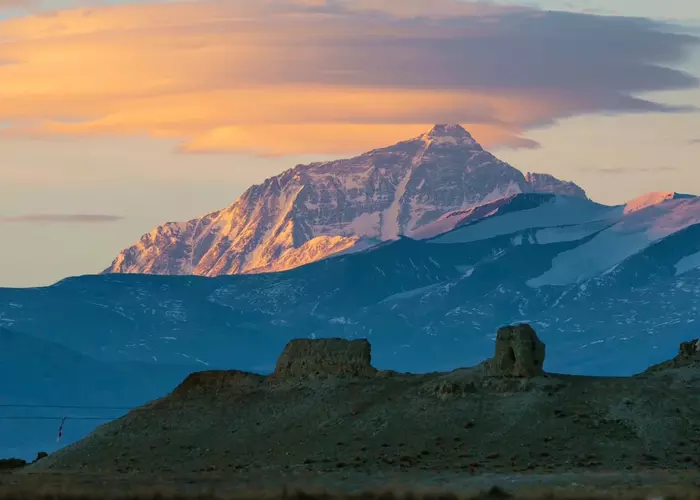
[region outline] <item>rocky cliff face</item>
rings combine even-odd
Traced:
[[[576,184],[572,182],[560,180],[549,174],[535,173],[528,172],[525,176],[526,180],[532,191],[540,193],[550,193],[570,196],[587,199],[587,196],[584,190]]]
[[[211,276],[226,274],[251,273],[289,269],[344,251],[360,249],[410,233],[452,211],[472,207],[521,192],[541,191],[585,197],[583,189],[545,174],[524,174],[486,151],[460,125],[437,125],[428,132],[418,137],[349,159],[298,166],[250,188],[231,206],[187,222],[165,224],[144,235],[138,243],[122,251],[105,273],[193,274]]]

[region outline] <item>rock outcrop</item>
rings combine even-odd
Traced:
[[[286,346],[277,362],[272,378],[277,380],[290,379],[307,379],[326,378],[331,376],[352,377],[373,376],[377,374],[377,369],[371,366],[371,345],[366,339],[349,340],[337,338],[328,339],[296,339],[289,342]]]
[[[265,376],[237,370],[212,370],[192,373],[172,392],[171,397],[175,399],[187,398],[195,396],[215,395],[222,391],[228,394],[243,393],[250,392],[258,388],[265,380]]]
[[[584,190],[579,186],[573,182],[560,180],[549,174],[537,173],[532,173],[528,172],[525,176],[526,180],[533,192],[542,193],[552,193],[587,199],[588,198]]]
[[[685,359],[691,359],[700,358],[700,339],[696,339],[688,342],[682,342],[680,345],[678,358]]]
[[[545,345],[537,336],[533,328],[527,324],[501,327],[497,333],[494,357],[486,362],[487,372],[493,376],[516,377],[530,378],[544,374],[543,365],[545,358]]]
[[[679,353],[672,359],[652,366],[645,371],[641,375],[659,372],[665,370],[690,366],[695,366],[700,367],[700,339],[696,339],[686,342],[681,342],[679,349]]]

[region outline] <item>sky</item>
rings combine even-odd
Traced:
[[[67,276],[96,273],[107,267],[119,251],[162,222],[190,219],[231,204],[248,186],[300,163],[349,156],[422,134],[434,123],[460,123],[494,154],[523,171],[545,172],[580,184],[594,200],[615,205],[650,191],[671,190],[700,194],[700,11],[695,0],[522,0],[479,2],[456,0],[209,0],[186,1],[0,0],[0,286],[25,287],[51,284]]]

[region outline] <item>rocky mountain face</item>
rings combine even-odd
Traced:
[[[549,174],[537,173],[528,173],[524,176],[532,191],[540,193],[549,193],[572,196],[586,199],[587,196],[584,190],[576,184],[572,182],[560,180]]]
[[[121,252],[104,273],[191,274],[209,276],[286,270],[348,250],[360,250],[414,231],[455,210],[462,210],[518,193],[533,192],[554,193],[586,198],[585,192],[573,183],[561,181],[547,174],[524,174],[486,151],[460,125],[437,125],[428,132],[418,137],[349,159],[298,166],[250,188],[229,207],[186,222],[164,224],[143,236],[139,242]]]

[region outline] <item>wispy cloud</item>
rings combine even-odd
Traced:
[[[37,223],[42,224],[65,223],[96,223],[115,222],[124,218],[120,216],[99,214],[28,214],[24,215],[9,217],[0,217],[0,223]]]
[[[536,147],[536,143],[524,136],[527,130],[571,116],[599,113],[662,113],[688,110],[637,97],[644,92],[692,88],[699,84],[696,77],[672,68],[699,39],[669,32],[664,25],[643,19],[542,11],[453,0],[270,0],[265,2],[204,0],[76,9],[0,23],[0,59],[9,62],[0,68],[0,120],[13,123],[1,133],[27,135],[63,135],[128,134],[181,139],[183,152],[234,151],[273,155],[301,153],[346,153],[379,146],[423,131],[432,122],[464,123],[486,146]]]
[[[0,9],[13,8],[19,8],[26,7],[33,4],[33,0],[0,0]]]
[[[595,173],[606,175],[632,175],[642,173],[676,172],[679,168],[670,166],[661,166],[652,168],[646,167],[640,167],[638,166],[633,168],[613,167],[582,167],[578,169],[579,171]]]
[[[38,8],[40,3],[43,0],[0,0],[0,19],[8,14],[15,15],[30,12]],[[2,60],[0,57],[0,66],[7,62]]]
[[[690,145],[700,144],[700,138],[693,138],[688,141]]]

